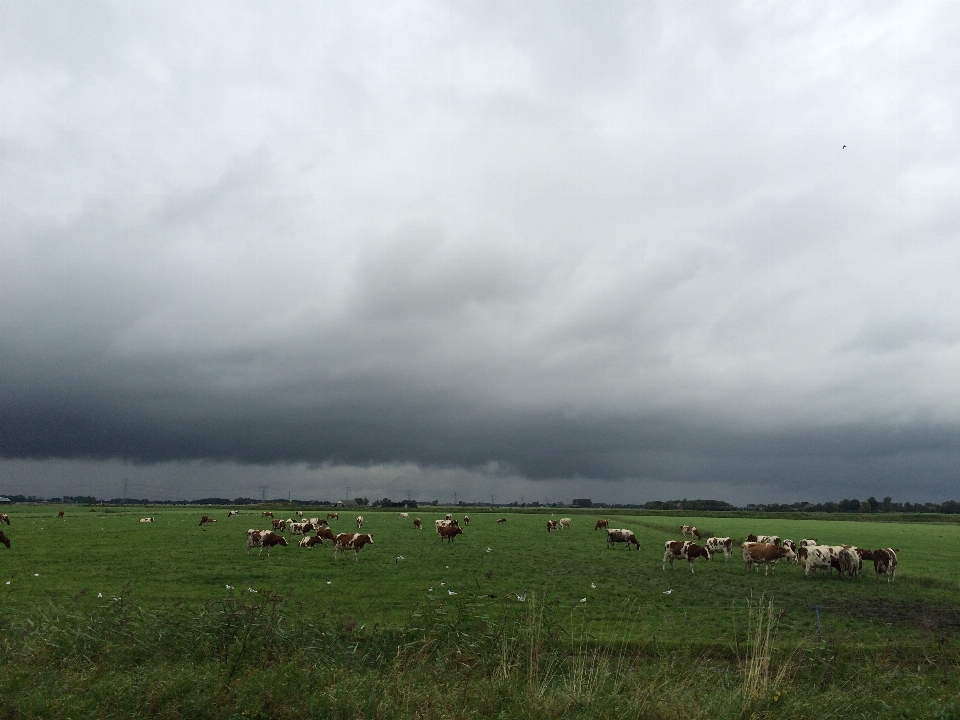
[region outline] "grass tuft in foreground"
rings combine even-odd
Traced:
[[[922,651],[894,645],[881,651],[825,647],[812,640],[790,650],[777,644],[777,608],[764,597],[735,611],[730,647],[664,649],[665,644],[633,642],[641,611],[629,605],[622,607],[623,633],[594,631],[574,613],[562,614],[531,594],[520,613],[515,602],[491,618],[469,603],[417,605],[402,631],[358,626],[350,616],[308,613],[276,594],[263,591],[194,607],[146,610],[124,599],[79,597],[32,614],[0,617],[0,718],[66,717],[269,718],[307,717],[342,718],[595,718],[791,718],[960,717],[957,644],[944,645],[934,661]]]

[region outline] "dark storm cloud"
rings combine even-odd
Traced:
[[[906,487],[927,498],[954,493],[960,466],[958,231],[960,82],[955,44],[960,15],[953,3],[470,3],[98,4],[6,3],[2,5],[0,153],[0,455],[20,474],[16,459],[126,461],[163,467],[172,493],[186,481],[169,463],[196,460],[261,466],[339,468],[375,488],[388,488],[395,466],[441,483],[487,483],[493,462],[505,487],[610,488],[619,480],[660,491],[695,487],[744,500],[758,493],[822,495]]]

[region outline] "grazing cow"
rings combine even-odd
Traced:
[[[2,513],[0,513],[0,523],[4,522],[8,525],[12,524],[11,523],[10,519],[8,514]]]
[[[559,528],[561,529],[565,527],[568,528],[572,528],[572,518],[561,518],[559,521]]]
[[[446,514],[444,519],[452,522],[453,518],[452,514],[448,514],[450,513]]]
[[[451,525],[438,528],[438,533],[440,537],[441,544],[445,540],[452,544],[456,535],[464,533],[459,526]]]
[[[327,518],[328,520],[333,519],[339,519],[339,515],[337,512],[327,513]]]
[[[199,525],[202,526],[207,523],[214,523],[217,521],[216,520],[206,515],[203,515],[200,521]]]
[[[757,542],[779,546],[782,544],[779,536],[757,535]]]
[[[357,528],[359,529],[363,526],[364,519],[362,516],[358,516],[356,519]]]
[[[311,548],[315,545],[319,544],[322,545],[323,543],[323,538],[315,535],[315,536],[304,537],[300,540],[299,545],[300,548]]]
[[[752,533],[749,533],[746,539],[746,542],[758,542],[758,536]]]
[[[9,550],[11,546],[11,542],[7,536],[0,530],[0,542],[8,548]]]
[[[413,523],[415,528],[419,530],[422,530],[422,523],[420,519],[421,518],[414,518]]]
[[[257,545],[260,549],[258,556],[262,553],[263,549],[266,548],[269,556],[271,548],[276,545],[287,546],[288,544],[284,537],[275,533],[270,530],[263,530],[249,529],[247,532],[247,553],[249,554],[250,549]]]
[[[155,519],[154,517],[148,517],[146,518],[142,518],[138,521],[141,523],[152,523],[156,520]]]
[[[681,525],[681,530],[684,537],[690,536],[690,537],[698,539],[702,539],[700,534],[698,530],[695,526],[687,525]]]
[[[324,539],[328,539],[335,542],[336,536],[328,526],[324,526],[317,529],[316,537],[319,537]]]
[[[310,532],[314,530],[314,526],[308,522],[303,523],[290,523],[290,530],[291,534],[305,534]]]
[[[237,510],[233,510],[235,511],[228,511],[228,518],[230,517],[239,516],[239,511]]]
[[[353,549],[355,554],[355,562],[358,558],[359,551],[365,544],[373,544],[372,536],[368,534],[342,533],[336,536],[335,543],[335,559],[338,554],[342,556],[347,548]]]
[[[776,564],[782,558],[794,558],[797,556],[791,549],[769,543],[758,542],[746,542],[741,545],[742,555],[746,571],[749,572],[753,565],[763,564],[765,568],[765,574],[769,574],[772,566],[774,573]]]
[[[495,521],[499,524],[502,524],[507,522],[507,519],[505,518],[500,518]]]
[[[719,537],[712,537],[707,539],[705,546],[708,552],[712,554],[715,553],[722,552],[726,562],[732,555],[732,539],[728,537],[721,538]]]
[[[608,520],[604,519],[599,519],[601,520],[597,520],[594,530],[597,530],[603,528],[608,528],[609,524]]]
[[[464,524],[468,526],[470,522],[470,517],[465,515],[464,518]]]
[[[888,583],[894,580],[898,563],[897,554],[900,549],[890,548],[876,549],[872,553],[876,576],[878,580],[881,574],[886,574]]]
[[[279,519],[271,520],[272,530],[279,532],[284,532],[286,529],[287,520]]]
[[[268,517],[273,518],[274,516],[272,512],[270,511],[263,511],[262,514],[262,518],[266,518]]]
[[[410,515],[406,512],[402,512],[400,513],[399,514],[399,519],[403,520],[404,519],[408,519]]]
[[[59,519],[63,519],[64,517],[64,510],[63,512],[62,510],[58,512],[57,518]]]
[[[546,528],[548,533],[558,529],[558,521],[551,519],[546,520]]]
[[[800,547],[805,547],[818,545],[818,541],[815,539],[802,539],[800,542]]]
[[[635,545],[639,552],[640,545],[633,531],[626,529],[615,529],[607,528],[607,543],[608,549],[613,547],[615,543],[626,543],[626,549],[629,551],[631,545]]]
[[[665,570],[668,561],[673,571],[673,561],[676,559],[684,559],[688,561],[691,573],[693,573],[694,560],[698,557],[704,557],[708,560],[712,559],[709,551],[705,548],[691,541],[666,541],[664,546],[665,550],[661,569]]]

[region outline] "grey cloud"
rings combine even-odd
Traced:
[[[960,15],[952,3],[897,4],[641,3],[288,3],[267,8],[196,3],[10,4],[0,7],[4,122],[0,134],[0,456],[156,463],[181,480],[173,465],[202,461],[294,470],[302,465],[405,467],[435,483],[477,482],[491,460],[512,469],[500,487],[601,487],[641,496],[646,488],[714,488],[718,493],[823,492],[900,479],[923,494],[950,493],[960,431],[956,270],[959,82],[953,37]]]

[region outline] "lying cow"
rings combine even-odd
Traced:
[[[705,548],[691,541],[666,541],[664,546],[665,550],[662,565],[662,569],[665,571],[668,561],[672,570],[674,569],[673,562],[679,559],[687,560],[692,574],[694,571],[694,560],[698,557],[705,557],[708,561],[712,559],[709,551]]]
[[[210,523],[214,523],[217,521],[216,520],[206,515],[203,515],[200,521],[199,526],[203,526],[205,524]]]
[[[599,519],[601,520],[597,520],[594,530],[597,530],[603,528],[608,528],[609,524],[608,520],[604,519]]]
[[[148,517],[146,518],[142,518],[138,521],[141,523],[152,523],[156,520],[155,519],[154,517]]]
[[[453,525],[438,528],[438,532],[442,544],[445,539],[451,544],[452,544],[456,535],[464,533],[459,526]]]
[[[299,543],[299,548],[306,548],[310,549],[315,545],[323,545],[323,538],[316,536],[306,536],[301,539]]]
[[[11,542],[7,536],[0,530],[0,543],[6,546],[7,549],[10,549],[11,545]]]
[[[497,525],[498,524],[503,524],[507,522],[507,519],[505,518],[500,518],[496,520]]]
[[[681,525],[681,531],[683,536],[687,538],[688,534],[691,538],[702,539],[701,535],[696,527],[691,525]]]
[[[612,548],[615,543],[626,543],[626,549],[629,550],[631,545],[635,545],[639,552],[640,545],[633,531],[626,529],[615,529],[607,528],[607,543],[608,549]]]
[[[796,558],[796,554],[790,549],[770,543],[758,542],[746,542],[741,545],[742,555],[746,571],[749,572],[753,566],[763,564],[765,568],[765,574],[769,574],[772,566],[774,573],[777,562],[784,557],[788,559]]]
[[[235,511],[228,511],[228,518],[231,517],[239,516],[239,511],[237,510],[233,510]]]
[[[728,537],[712,537],[707,539],[705,546],[708,552],[712,554],[722,552],[726,562],[732,555],[732,538]]]
[[[276,545],[287,546],[288,544],[284,537],[275,533],[270,530],[263,530],[249,529],[247,532],[247,553],[249,554],[250,549],[255,546],[260,547],[259,557],[266,548],[269,556],[271,548]]]

